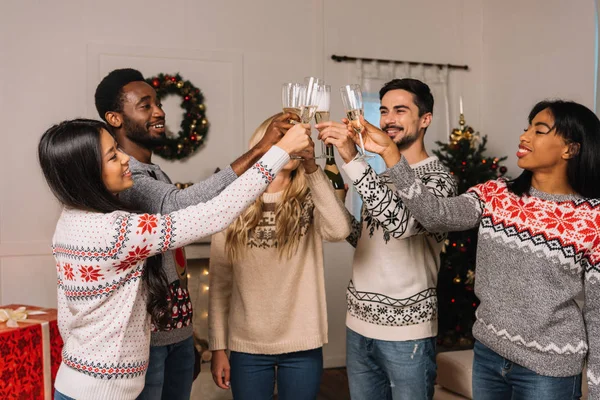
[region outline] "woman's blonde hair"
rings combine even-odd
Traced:
[[[274,246],[278,247],[279,256],[291,257],[296,252],[302,235],[301,222],[304,203],[309,193],[303,166],[301,165],[291,173],[291,182],[284,190],[275,208],[275,231]],[[230,225],[226,232],[225,250],[230,261],[239,261],[246,250],[251,232],[256,228],[261,220],[263,212],[263,204],[262,197],[259,197],[239,218]],[[268,127],[274,119],[283,114],[279,113],[264,121],[255,131],[250,140],[250,147],[256,145],[264,136]]]

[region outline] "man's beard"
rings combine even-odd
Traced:
[[[413,134],[405,134],[402,138],[397,141],[393,140],[397,147],[400,151],[405,150],[419,139],[418,132]],[[390,124],[385,126],[381,129],[387,133],[387,129],[394,128],[399,130],[399,134],[406,132],[403,126],[396,125]]]
[[[122,117],[124,118],[123,123],[124,127],[127,138],[140,145],[148,149],[152,149],[160,145],[165,143],[166,139],[166,134],[164,134],[159,137],[155,137],[150,134],[149,129],[149,123],[143,125],[132,120],[125,116]]]

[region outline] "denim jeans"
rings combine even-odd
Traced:
[[[351,399],[356,400],[372,400],[376,399],[389,400],[429,400],[433,398],[437,367],[435,360],[436,339],[432,338],[404,341],[384,341],[365,337],[347,328],[347,357],[346,361]]]
[[[187,339],[175,344],[164,346],[154,346],[150,348],[150,357],[149,364],[145,379],[145,387],[137,400],[189,400],[193,381],[194,365],[195,361],[193,343],[193,337]]]
[[[251,354],[231,351],[230,358],[230,376],[232,393],[235,400],[269,400],[273,399],[275,383],[277,383],[278,399],[283,400],[315,400],[318,393],[323,369],[323,361],[322,348],[317,349],[276,355]]]
[[[61,393],[57,390],[55,388],[54,399],[55,400],[76,400],[72,398],[65,395]]]
[[[476,340],[474,348],[473,377],[473,400],[575,400],[581,398],[581,374],[568,377],[553,377],[540,375],[531,370],[505,359],[483,344]]]

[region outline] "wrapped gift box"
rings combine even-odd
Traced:
[[[62,359],[61,355],[63,343],[57,327],[57,310],[37,307],[12,304],[14,305],[0,306],[0,321],[21,307],[25,307],[26,319],[14,319],[4,322],[0,322],[0,399],[25,399],[30,400],[44,399],[51,400],[53,396],[53,383]],[[22,318],[24,313],[17,314]]]

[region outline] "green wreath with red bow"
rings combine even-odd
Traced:
[[[154,149],[154,153],[165,159],[174,160],[180,160],[189,156],[202,146],[206,138],[210,126],[205,114],[206,108],[204,104],[204,97],[200,89],[196,87],[189,81],[184,79],[178,74],[165,74],[161,73],[156,76],[151,77],[145,80],[155,89],[159,101],[169,95],[176,95],[180,96],[182,100],[180,105],[183,110],[183,119],[176,137],[167,137],[164,143],[159,145]]]

